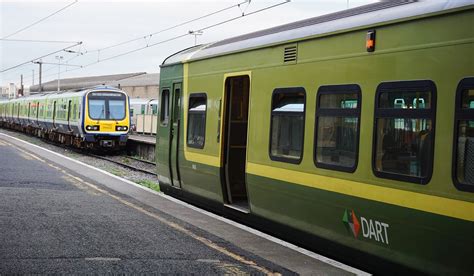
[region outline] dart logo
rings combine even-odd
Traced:
[[[381,243],[389,244],[388,235],[389,224],[375,220],[366,218],[362,216],[357,217],[353,210],[345,210],[343,216],[342,220],[349,232],[357,239],[361,230],[363,238],[374,240]]]
[[[359,221],[356,216],[354,211],[352,209],[351,211],[345,210],[343,217],[343,219],[342,219],[345,224],[347,229],[352,233],[355,238],[357,238],[359,234],[360,229],[360,225]]]

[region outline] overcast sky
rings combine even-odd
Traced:
[[[82,45],[70,49],[86,53],[79,56],[72,53],[61,52],[41,59],[46,63],[58,63],[54,56],[63,56],[62,64],[69,59],[68,64],[82,66],[127,52],[151,44],[160,42],[239,16],[243,13],[247,14],[280,3],[287,0],[252,0],[250,5],[245,4],[189,24],[152,36],[149,40],[143,39],[114,48],[97,51],[99,49],[153,33],[240,3],[245,0],[165,1],[160,0],[150,1],[104,1],[80,0],[66,9],[24,31],[7,38],[10,39],[69,41],[83,41]],[[211,42],[303,19],[346,9],[348,5],[348,0],[292,0],[291,2],[205,30],[197,39],[198,44]],[[161,62],[168,56],[184,48],[194,45],[196,37],[188,35],[149,48],[82,68],[74,67],[67,67],[70,71],[66,71],[66,66],[61,66],[61,78],[139,72],[158,73]],[[0,0],[0,38],[7,36],[49,15],[75,1],[8,1]],[[72,45],[72,43],[54,43],[20,42],[0,40],[0,71]],[[33,83],[33,70],[35,74],[34,83],[38,84],[38,65],[29,64],[0,74],[0,85],[6,85],[11,82],[19,84],[21,73],[24,77],[24,84],[28,86]],[[43,69],[43,83],[58,78],[58,65],[44,64]],[[349,0],[349,8],[375,2],[375,0]]]

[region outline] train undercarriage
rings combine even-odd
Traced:
[[[20,132],[56,143],[82,149],[99,150],[119,150],[125,148],[128,137],[128,135],[117,135],[119,136],[104,134],[86,134],[82,136],[79,134],[72,131],[69,133],[65,133],[36,126],[30,124],[26,126],[18,123],[0,122],[0,127],[15,130]]]

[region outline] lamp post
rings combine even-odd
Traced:
[[[60,71],[61,61],[63,58],[63,56],[55,56],[55,57],[58,61],[58,79],[57,90],[59,93],[60,89]]]

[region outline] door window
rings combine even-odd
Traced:
[[[455,184],[459,189],[474,192],[474,78],[466,78],[461,81],[458,87],[456,98],[455,139],[453,176]]]
[[[166,126],[168,125],[169,115],[169,90],[167,89],[163,89],[165,90],[162,90],[161,100],[160,113],[160,121],[162,126]]]
[[[190,95],[189,102],[188,116],[187,137],[187,145],[190,147],[203,149],[205,142],[206,116],[207,102],[207,98],[205,93],[196,93]]]

